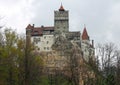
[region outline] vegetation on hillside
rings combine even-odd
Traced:
[[[55,70],[55,74],[53,75],[48,72],[45,73],[43,72],[44,68],[44,63],[42,59],[42,55],[34,51],[34,45],[29,42],[27,42],[25,37],[23,36],[18,35],[14,30],[7,28],[2,31],[0,29],[0,85],[79,85],[80,81],[82,85],[84,81],[84,85],[120,85],[120,49],[116,47],[117,46],[113,43],[98,44],[98,46],[96,46],[96,56],[89,56],[89,61],[86,61],[83,57],[82,52],[78,45],[74,43],[69,42],[67,39],[61,36],[58,37],[53,46],[53,49],[57,51],[60,55],[61,56],[65,55],[67,58],[67,67],[62,68],[65,70]],[[92,57],[96,57],[93,60]]]
[[[39,55],[36,53],[32,52],[33,50],[33,45],[29,44],[29,47],[26,47],[26,41],[24,36],[19,36],[14,30],[6,28],[3,32],[1,30],[0,35],[0,85],[35,85],[40,82],[41,71],[40,66],[43,64],[41,59]]]

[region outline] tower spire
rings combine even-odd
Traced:
[[[65,11],[64,7],[63,6],[61,2],[61,5],[59,9],[59,11]]]
[[[82,40],[89,40],[89,38],[86,28],[85,23],[84,25],[84,29],[82,35]]]

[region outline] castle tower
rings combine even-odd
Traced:
[[[32,26],[29,24],[26,28],[26,39],[31,38],[31,34]]]
[[[26,36],[30,36],[31,34],[31,30],[32,26],[29,24],[26,28]]]
[[[32,26],[29,24],[26,28],[26,47],[30,47],[29,46],[31,42],[31,32]]]
[[[55,33],[59,34],[60,33],[65,33],[69,31],[69,16],[68,11],[66,11],[62,5],[62,3],[59,9],[60,10],[54,11],[54,23],[55,29]]]

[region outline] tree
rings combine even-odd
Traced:
[[[31,44],[30,44],[28,49],[27,47],[26,49],[26,40],[24,37],[18,36],[19,35],[15,32],[17,31],[11,30],[13,29],[6,28],[3,33],[0,33],[1,37],[0,42],[1,46],[0,44],[0,85],[28,85],[24,82],[29,82],[29,85],[31,85],[35,84],[35,85],[40,83],[41,69],[42,61],[40,55],[37,53],[33,52],[33,47],[35,47]],[[26,68],[26,62],[27,64],[27,71]],[[27,49],[27,52],[26,51],[26,50]],[[27,53],[27,54],[26,56],[26,53]],[[27,58],[25,57],[27,56]]]
[[[16,46],[17,37],[16,32],[15,32],[10,29],[5,29],[4,32],[4,36],[2,33],[2,37],[3,36],[1,40],[2,44],[1,47],[2,45],[1,50],[1,57],[0,55],[1,59],[1,65],[2,63],[1,68],[0,66],[2,73],[1,71],[2,79],[3,80],[5,80],[3,81],[7,83],[5,84],[12,85],[16,85],[17,81],[16,77],[17,71],[16,66],[15,62],[16,64],[16,49],[15,44]]]
[[[116,58],[117,56],[116,61],[116,75],[115,79],[116,81],[116,85],[120,85],[120,81],[119,83],[120,79],[120,51],[119,49],[116,53]]]
[[[98,63],[100,63],[99,67],[100,67],[99,71],[102,75],[102,79],[104,82],[104,84],[109,85],[115,85],[117,83],[115,79],[116,75],[115,76],[116,72],[116,67],[117,61],[116,63],[116,58],[120,56],[118,54],[119,52],[114,43],[106,43],[104,44],[98,44],[98,46],[96,50],[97,55],[99,58],[100,62]]]
[[[39,53],[35,52],[34,49],[35,48],[33,44],[25,40],[28,40],[23,37],[20,37],[17,43],[18,49],[18,62],[19,68],[18,66],[19,72],[19,85],[34,85],[39,84],[41,83],[40,79],[42,71],[41,67],[43,66],[43,62],[41,58]]]
[[[74,42],[71,44],[73,44],[72,49],[69,56],[70,57],[69,64],[69,65],[71,76],[72,85],[80,85],[78,84],[82,81],[80,81],[81,73],[83,65],[83,64],[82,60],[83,62],[82,56],[82,52],[79,46]]]

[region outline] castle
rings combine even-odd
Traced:
[[[61,5],[59,9],[59,10],[54,11],[54,26],[51,26],[47,27],[42,25],[41,27],[35,27],[34,24],[32,25],[29,24],[26,28],[26,36],[28,43],[30,42],[34,44],[35,48],[35,52],[36,51],[39,53],[44,53],[44,55],[41,55],[45,63],[44,67],[45,67],[51,71],[48,72],[55,74],[56,74],[56,69],[57,67],[57,72],[60,72],[69,77],[74,78],[72,77],[77,78],[79,81],[79,85],[84,85],[85,81],[85,80],[87,77],[92,78],[94,78],[94,74],[93,71],[89,70],[84,62],[84,60],[88,61],[91,56],[93,60],[94,58],[94,41],[90,39],[89,35],[88,35],[86,27],[85,26],[81,35],[80,31],[70,32],[69,29],[69,11],[65,10],[63,6]],[[72,73],[70,69],[74,69]],[[73,76],[72,75],[73,72]],[[44,71],[45,73],[45,70]]]
[[[30,41],[35,44],[36,49],[34,50],[37,50],[39,52],[48,52],[53,51],[52,46],[55,42],[55,38],[59,36],[60,35],[67,38],[70,42],[73,42],[74,41],[82,50],[83,55],[86,56],[85,58],[91,54],[94,55],[94,44],[93,40],[90,40],[90,38],[87,32],[87,30],[85,26],[82,34],[78,31],[74,32],[70,32],[69,29],[69,11],[64,9],[65,8],[61,5],[59,9],[59,10],[54,11],[54,26],[52,26],[46,27],[42,25],[41,27],[35,27],[33,23],[33,25],[29,24],[26,28],[26,36],[29,36],[30,37]]]

